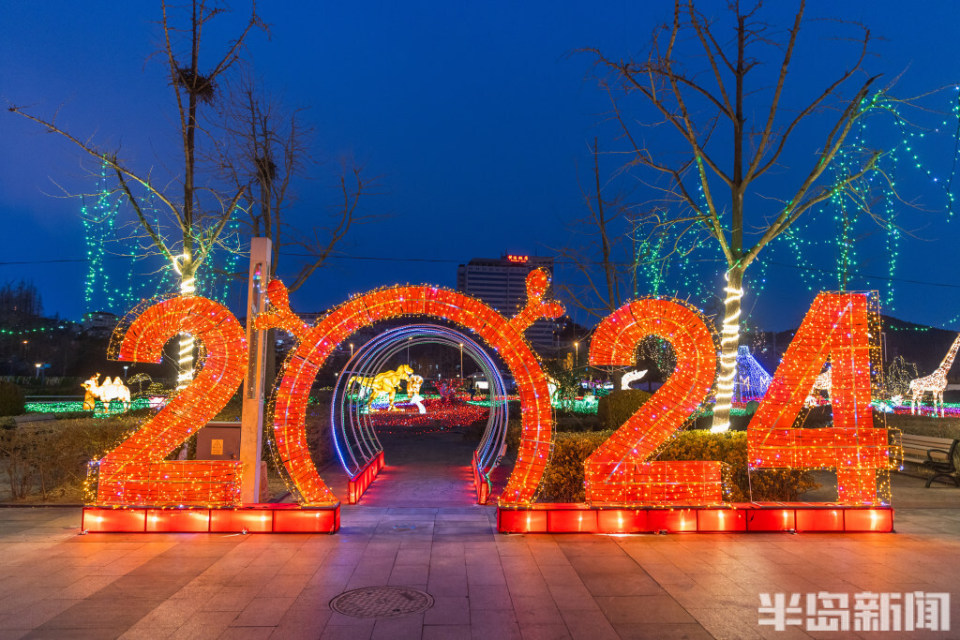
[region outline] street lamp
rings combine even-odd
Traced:
[[[463,343],[459,343],[460,355],[460,370],[459,370],[461,380],[464,376],[463,375]]]
[[[128,373],[129,365],[125,365],[123,366],[124,374],[124,382],[125,384],[128,377]]]
[[[353,358],[354,352],[354,343],[350,343],[349,346],[350,348],[351,358]]]
[[[575,353],[575,369],[578,368],[579,364],[579,342],[574,341]]]
[[[35,364],[36,372],[36,377],[41,379],[41,386],[43,383],[43,377],[42,379],[43,373],[43,363],[37,363]]]

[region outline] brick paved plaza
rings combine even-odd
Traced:
[[[80,508],[11,508],[0,510],[0,637],[5,638],[364,638],[603,639],[612,638],[802,638],[807,637],[960,638],[960,489],[941,485],[925,490],[920,479],[898,476],[895,482],[896,534],[692,534],[617,536],[593,535],[501,535],[494,533],[495,507],[472,507],[467,462],[455,467],[433,447],[405,450],[387,446],[387,467],[358,506],[343,506],[341,531],[337,535],[79,534]],[[807,593],[822,591],[849,594],[864,592],[951,592],[953,632],[807,633],[802,625],[779,631],[758,624],[759,593]],[[332,612],[329,600],[349,589],[386,585],[406,586],[431,593],[435,604],[424,613],[396,617],[356,618]],[[469,454],[469,444],[453,446]],[[390,464],[406,457],[406,466]]]

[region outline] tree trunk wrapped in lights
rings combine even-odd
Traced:
[[[715,241],[723,257],[725,277],[720,376],[716,396],[713,431],[727,430],[734,384],[745,271],[769,243],[789,230],[801,215],[819,203],[849,191],[874,174],[881,151],[865,152],[836,179],[824,174],[834,164],[855,124],[871,111],[884,112],[891,99],[871,88],[876,78],[862,75],[871,33],[863,25],[846,24],[860,34],[848,39],[856,48],[849,65],[838,68],[819,90],[795,105],[781,104],[804,17],[805,2],[801,1],[790,26],[778,40],[769,24],[762,22],[763,5],[731,3],[726,17],[701,14],[693,0],[675,0],[672,21],[655,30],[648,57],[636,60],[606,55],[598,49],[586,49],[606,73],[599,81],[612,100],[612,118],[620,128],[629,159],[621,171],[645,170],[649,175],[636,177],[660,195],[663,204],[635,221],[656,245],[679,243],[688,234],[703,234]],[[757,183],[771,168],[782,165],[786,148],[813,155],[813,161],[796,170],[796,181],[780,196],[759,193]],[[635,95],[652,116],[639,118],[625,113]],[[655,125],[662,150],[649,148],[647,129],[636,131],[637,126]],[[771,68],[769,76],[754,78],[750,71]],[[767,60],[776,61],[777,65],[762,65]]]

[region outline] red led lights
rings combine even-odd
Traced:
[[[234,505],[239,503],[241,462],[232,461],[169,461],[163,459],[216,415],[238,388],[245,374],[248,356],[244,329],[229,310],[216,302],[200,297],[177,297],[150,306],[133,320],[122,336],[115,335],[109,352],[119,360],[134,362],[160,362],[164,344],[179,333],[189,333],[202,344],[202,366],[190,385],[171,398],[164,408],[98,462],[97,505],[126,506],[136,505],[165,506],[199,505],[210,506]]]
[[[523,409],[521,440],[517,460],[501,499],[504,504],[527,504],[532,503],[548,460],[552,445],[552,419],[549,390],[538,359],[523,336],[523,331],[539,317],[558,317],[564,310],[559,304],[542,301],[550,280],[545,272],[536,269],[527,276],[528,301],[525,309],[509,321],[481,301],[456,292],[433,286],[400,286],[382,289],[355,297],[333,310],[312,327],[305,326],[290,309],[286,289],[278,279],[269,283],[268,294],[273,310],[258,320],[258,328],[277,326],[292,332],[300,341],[288,357],[273,399],[273,429],[278,453],[306,505],[332,504],[336,498],[318,474],[307,449],[305,423],[307,402],[312,384],[320,368],[338,345],[356,331],[379,321],[407,315],[420,315],[446,319],[473,331],[497,351],[515,378]]]
[[[717,364],[717,350],[715,337],[698,312],[681,302],[673,299],[649,298],[628,303],[605,318],[597,328],[590,349],[590,364],[596,366],[633,365],[636,346],[647,336],[653,335],[669,342],[676,352],[677,367],[665,384],[585,461],[586,496],[589,503],[597,505],[623,504],[680,505],[716,504],[722,502],[721,463],[710,461],[647,461],[666,445],[681,425],[700,405],[713,385]]]
[[[868,293],[821,293],[816,298],[788,349],[748,429],[748,461],[753,468],[835,468],[837,473],[839,502],[848,505],[868,505],[886,502],[883,496],[878,496],[878,471],[891,469],[887,429],[874,427],[872,405],[872,373],[879,364],[879,318]],[[794,423],[814,382],[829,357],[832,373],[831,400],[834,426],[827,428],[800,428]]]
[[[412,314],[445,319],[473,331],[496,350],[516,380],[522,408],[522,427],[517,461],[500,499],[498,530],[522,532],[757,531],[892,531],[892,509],[863,507],[885,503],[878,491],[878,473],[891,468],[886,429],[874,427],[871,407],[873,372],[878,365],[879,315],[869,294],[827,293],[818,295],[786,354],[747,432],[750,467],[836,468],[840,501],[832,506],[724,504],[719,461],[656,461],[656,456],[690,415],[697,410],[716,381],[717,337],[694,308],[674,299],[648,298],[628,303],[603,320],[594,333],[589,356],[591,366],[632,365],[639,340],[652,335],[671,342],[678,366],[664,385],[586,460],[584,472],[588,505],[542,505],[533,503],[552,448],[552,414],[545,374],[522,334],[536,319],[561,315],[562,306],[542,300],[550,284],[546,273],[535,269],[527,277],[527,305],[509,320],[482,302],[459,293],[432,286],[396,286],[349,299],[311,327],[291,312],[285,287],[275,279],[268,288],[271,311],[256,318],[257,328],[281,327],[299,339],[275,388],[271,407],[275,448],[296,488],[302,505],[287,507],[257,505],[238,510],[241,463],[230,461],[173,461],[164,459],[217,413],[241,384],[249,357],[243,329],[226,307],[201,297],[178,297],[154,304],[120,325],[110,353],[120,361],[159,362],[163,345],[179,333],[189,333],[201,343],[201,366],[191,385],[172,398],[162,410],[98,462],[96,504],[84,511],[84,527],[97,531],[335,531],[339,526],[339,502],[318,474],[308,450],[305,423],[308,395],[319,370],[337,347],[358,330],[379,321]],[[810,389],[828,358],[832,371],[833,427],[804,429],[797,419]],[[350,482],[350,501],[355,503],[383,465],[382,454]],[[491,486],[480,478],[473,461],[479,503],[486,500]]]

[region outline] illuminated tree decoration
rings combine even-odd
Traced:
[[[751,354],[748,346],[742,345],[738,347],[737,360],[737,375],[734,387],[733,402],[744,403],[761,400],[769,387],[772,377]]]
[[[911,414],[915,414],[917,405],[926,393],[931,393],[933,404],[934,414],[944,418],[943,394],[947,385],[947,374],[953,363],[960,345],[960,334],[955,339],[940,366],[931,374],[927,376],[910,380],[908,386],[910,396]]]
[[[889,495],[878,497],[878,471],[891,469],[887,429],[874,427],[871,402],[874,373],[879,371],[880,354],[878,340],[880,324],[875,293],[821,293],[816,298],[788,349],[765,396],[748,428],[748,458],[751,468],[835,468],[837,472],[839,503],[851,505],[868,505],[889,501]],[[828,357],[831,362],[833,427],[804,429],[795,424],[806,397]]]
[[[169,461],[163,459],[216,415],[237,390],[246,372],[248,355],[244,329],[227,308],[211,300],[200,297],[176,297],[161,302],[145,303],[127,315],[115,331],[108,353],[111,358],[132,362],[160,362],[164,344],[179,333],[188,333],[201,343],[200,370],[189,386],[172,398],[160,412],[95,464],[99,470],[96,504],[102,506],[234,506],[240,502],[241,463],[236,461]]]
[[[298,345],[288,356],[271,402],[276,451],[288,472],[303,505],[332,505],[338,500],[319,476],[308,451],[305,426],[306,408],[311,386],[320,368],[337,346],[358,330],[383,320],[409,315],[443,318],[473,331],[497,351],[516,379],[522,407],[522,432],[517,461],[500,500],[502,504],[530,504],[535,496],[552,449],[552,420],[549,391],[540,363],[524,337],[524,331],[540,317],[557,317],[563,313],[563,307],[556,303],[542,301],[550,282],[549,277],[543,270],[533,270],[527,277],[527,305],[510,321],[482,302],[460,293],[433,286],[394,286],[355,297],[334,309],[312,327],[306,325],[290,310],[287,290],[279,280],[270,281],[268,295],[273,311],[257,318],[257,328],[280,327],[298,338]]]
[[[633,366],[637,344],[650,334],[669,342],[675,350],[677,362],[675,371],[660,389],[585,461],[586,500],[595,505],[691,505],[716,504],[722,501],[721,463],[716,461],[650,461],[674,436],[680,426],[703,402],[714,383],[717,369],[717,338],[696,310],[680,301],[668,298],[647,298],[628,303],[605,318],[595,331],[590,350],[590,365],[595,366]]]
[[[125,196],[108,188],[108,172],[112,173],[109,163],[104,160],[101,165],[94,201],[83,200],[80,216],[84,231],[88,267],[85,279],[84,300],[86,312],[108,312],[122,314],[142,299],[162,295],[176,287],[174,280],[175,272],[167,260],[161,265],[149,266],[151,254],[131,237],[121,214]],[[217,267],[200,271],[193,282],[195,291],[205,297],[224,303],[229,296],[232,279],[222,275],[236,272],[241,254],[239,224],[234,209],[217,245],[208,257],[208,263]],[[146,211],[153,211],[154,198],[148,195],[144,201]],[[145,277],[137,271],[155,273],[156,277]],[[108,269],[108,254],[114,268]],[[162,226],[158,219],[153,221],[155,227]]]

